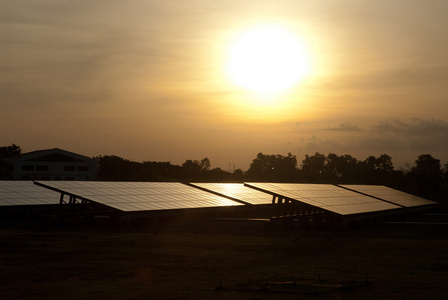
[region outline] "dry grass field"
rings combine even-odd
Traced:
[[[2,226],[0,233],[0,299],[289,299],[448,299],[448,229],[432,227],[387,227],[339,232],[323,231],[264,231],[262,224],[205,221],[167,223],[156,228],[143,225],[131,228],[98,226],[92,227],[66,226],[62,228],[19,226]]]

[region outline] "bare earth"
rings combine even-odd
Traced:
[[[448,299],[448,230],[444,227],[387,227],[340,232],[318,231],[265,231],[262,224],[202,221],[192,225],[188,222],[172,223],[158,226],[120,227],[113,228],[68,226],[63,228],[22,226],[13,228],[4,225],[0,230],[0,299],[407,299]],[[289,281],[286,289],[280,286]]]

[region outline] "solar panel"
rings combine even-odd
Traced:
[[[385,186],[377,185],[339,185],[342,187],[358,192],[362,193],[382,199],[399,205],[405,207],[414,207],[428,205],[433,205],[438,203],[422,198],[403,192]]]
[[[11,206],[34,205],[47,205],[58,204],[60,199],[59,193],[40,187],[36,185],[31,181],[0,181],[0,206]]]
[[[255,190],[245,186],[241,183],[191,183],[192,185],[200,187],[216,193],[242,201],[249,204],[256,205],[272,204],[272,195],[270,194]]]
[[[246,186],[264,191],[273,195],[277,195],[305,203],[314,206],[342,215],[347,215],[382,211],[400,208],[399,206],[386,202],[367,196],[329,184],[306,184],[284,183],[245,183]]]
[[[192,208],[205,208],[244,205],[235,201],[216,195],[198,189],[178,182],[109,182],[87,181],[46,181],[37,183],[53,189],[90,200],[99,203],[127,212],[136,211],[159,210],[185,209]]]

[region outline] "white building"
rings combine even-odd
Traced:
[[[13,166],[13,179],[16,180],[97,180],[97,161],[91,158],[57,148],[54,149],[40,150],[22,154],[21,156],[10,160]]]

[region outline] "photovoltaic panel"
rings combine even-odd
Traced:
[[[364,195],[329,184],[305,184],[283,183],[245,183],[246,186],[264,191],[269,193],[298,201],[314,206],[342,215],[347,215],[383,211],[400,208],[399,206]]]
[[[200,187],[216,193],[242,201],[249,204],[255,205],[259,205],[272,204],[273,195],[259,191],[245,186],[241,183],[191,183],[192,185]]]
[[[60,194],[54,191],[52,191],[36,185],[31,181],[0,181],[0,206],[11,206],[34,205],[54,205],[59,204]]]
[[[385,186],[377,185],[339,185],[342,187],[358,192],[368,195],[376,197],[396,204],[405,207],[413,207],[429,205],[434,205],[438,203],[419,197],[403,192]]]
[[[116,209],[128,212],[135,211],[163,210],[219,207],[244,205],[235,201],[216,195],[198,189],[178,182],[109,182],[87,181],[46,181],[37,183],[53,189],[83,198],[112,207]]]

